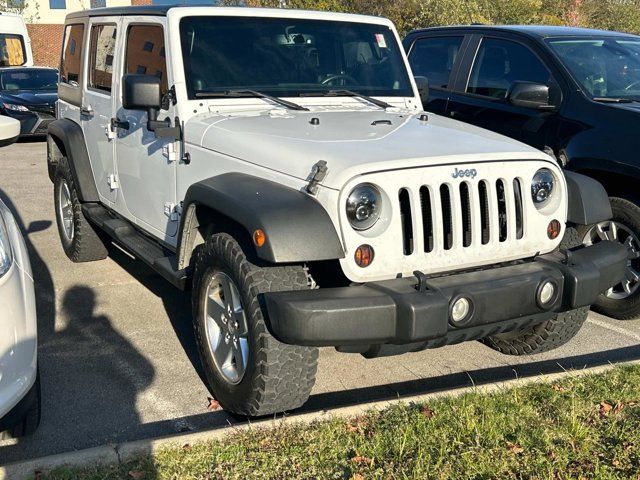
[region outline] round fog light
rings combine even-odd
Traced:
[[[455,323],[459,323],[463,321],[468,317],[471,310],[471,303],[469,299],[465,297],[461,297],[454,301],[451,307],[451,320]]]
[[[561,230],[561,225],[559,221],[557,220],[552,220],[548,225],[547,230],[548,238],[552,240],[556,239],[559,235]]]
[[[368,267],[372,262],[374,258],[374,251],[372,246],[366,244],[363,244],[356,249],[354,256],[355,263],[362,268]]]
[[[557,285],[552,280],[547,280],[540,285],[537,290],[536,297],[538,305],[543,308],[550,308],[556,300],[558,292]]]

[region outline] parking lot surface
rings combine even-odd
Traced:
[[[46,174],[46,144],[42,142],[16,144],[0,150],[0,197],[12,210],[26,235],[35,279],[39,322],[39,362],[42,380],[43,410],[41,427],[32,438],[0,442],[0,465],[12,462],[101,445],[221,426],[238,421],[222,411],[210,412],[207,408],[209,395],[199,376],[199,367],[191,326],[190,295],[178,291],[139,262],[114,247],[108,260],[76,265],[67,259],[61,248],[54,217],[53,187]],[[366,360],[358,355],[339,354],[332,349],[322,349],[316,387],[302,411],[322,410],[340,406],[501,380],[640,358],[640,321],[621,322],[591,313],[585,327],[567,346],[547,354],[520,358],[501,355],[478,342],[474,342],[395,357]]]

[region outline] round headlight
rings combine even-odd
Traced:
[[[534,204],[539,208],[545,205],[552,197],[555,183],[555,176],[548,168],[542,168],[536,172],[533,178],[531,186],[531,193]]]
[[[347,198],[346,207],[346,211],[348,219],[352,227],[357,230],[365,230],[370,228],[379,220],[382,199],[381,194],[378,188],[371,184],[360,184],[353,189]]]

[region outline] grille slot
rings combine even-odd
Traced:
[[[451,203],[451,193],[448,185],[442,184],[440,187],[440,195],[442,214],[443,240],[443,246],[445,250],[450,250],[453,246],[453,231]]]
[[[404,188],[399,191],[400,210],[403,236],[403,249],[404,255],[411,255],[414,249],[413,228],[410,198],[408,190]]]
[[[499,240],[501,242],[506,241],[507,237],[507,209],[506,200],[505,185],[503,179],[496,180],[496,192],[498,212]]]
[[[488,244],[490,239],[490,220],[489,209],[488,186],[487,181],[483,180],[478,183],[479,196],[481,223],[481,241],[482,245]]]
[[[419,191],[420,195],[421,210],[422,214],[424,251],[427,253],[432,252],[434,248],[433,214],[432,208],[430,191],[428,187],[422,186]]]
[[[524,235],[523,214],[523,207],[521,182],[517,177],[513,181],[515,213],[516,229],[516,239],[522,239]]]
[[[471,211],[470,186],[467,182],[460,183],[460,193],[461,207],[462,219],[463,237],[462,235],[463,243],[463,247],[469,247],[472,242],[472,234]]]

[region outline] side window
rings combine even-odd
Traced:
[[[165,45],[163,27],[158,25],[130,25],[127,35],[125,74],[138,74],[145,73],[150,75],[154,75],[161,79],[161,91],[163,95],[168,91],[167,81],[167,71],[164,50]]]
[[[89,67],[89,87],[107,92],[111,92],[113,70],[113,66],[116,38],[116,25],[96,25],[91,28],[91,41]]]
[[[84,25],[80,24],[68,25],[65,29],[62,56],[60,70],[60,79],[62,83],[66,83],[74,86],[78,86],[81,64],[83,37],[84,39]]]
[[[436,37],[419,39],[412,46],[409,57],[409,61],[414,75],[419,76],[423,76],[428,78],[430,87],[443,88],[447,88],[450,75],[461,47],[464,37],[458,36],[456,37]]]
[[[484,38],[476,55],[466,92],[498,99],[504,99],[513,83],[520,81],[533,82],[550,86],[552,81],[550,73],[534,53],[522,44],[507,40],[492,38]]]

